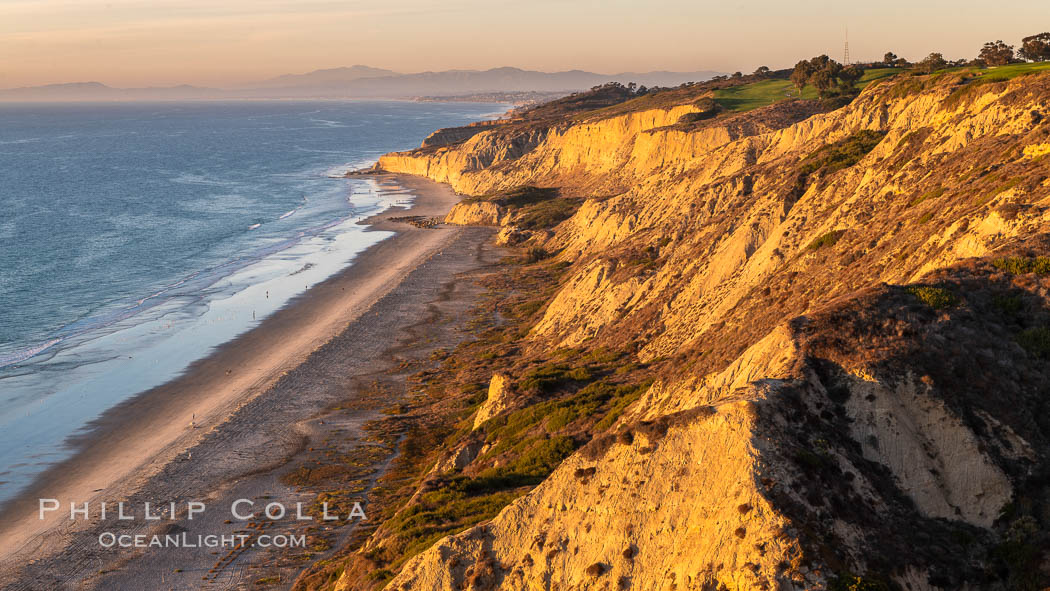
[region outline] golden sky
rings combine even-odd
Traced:
[[[1050,27],[1050,4],[1044,0],[1006,0],[995,3],[973,0],[876,0],[872,2],[807,0],[652,0],[646,1],[606,0],[416,0],[377,2],[317,0],[0,0],[0,88],[77,81],[98,81],[115,86],[191,84],[221,87],[315,69],[361,64],[407,72],[511,66],[550,71],[578,68],[605,73],[656,70],[753,70],[756,66],[788,67],[800,58],[825,53],[841,60],[844,28],[849,25],[851,53],[855,59],[874,59],[889,50],[915,60],[936,49],[950,58],[975,56],[982,42],[1001,38],[1014,45],[1022,37]]]

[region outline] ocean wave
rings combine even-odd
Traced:
[[[36,356],[64,340],[60,338],[56,338],[48,341],[13,353],[5,356],[0,356],[0,367],[12,365],[26,360]]]
[[[298,152],[310,153],[342,155],[346,154],[346,150],[328,150],[305,148],[301,146],[295,146],[294,150]]]
[[[191,173],[181,173],[169,179],[174,183],[196,185],[217,186],[228,187],[237,184],[231,180],[210,178],[203,175]]]
[[[39,142],[43,138],[22,138],[24,139],[10,140],[0,140],[0,145],[17,145],[29,143]]]
[[[319,124],[315,127],[332,128],[343,128],[348,127],[341,122],[337,121],[315,118],[307,118],[312,123]]]
[[[304,195],[302,197],[302,203],[297,207],[285,213],[278,217],[278,221],[289,217],[297,212],[303,208],[308,202],[308,198]]]
[[[235,258],[190,274],[183,278],[167,285],[142,298],[133,300],[134,303],[75,321],[57,331],[53,337],[44,343],[32,346],[0,357],[0,368],[26,361],[63,342],[82,342],[83,338],[90,338],[99,331],[139,315],[178,298],[189,298],[191,302],[197,302],[206,297],[205,290],[238,271],[265,258],[297,245],[307,238],[312,237],[354,218],[361,212],[353,210],[320,224],[296,230],[293,236],[243,254]],[[282,218],[298,211],[301,207],[285,214]],[[308,202],[304,195],[303,202]]]

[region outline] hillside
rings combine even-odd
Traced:
[[[849,102],[792,99],[780,79],[700,84],[592,105],[581,99],[525,113],[506,123],[445,132],[419,150],[383,156],[376,169],[415,174],[450,184],[465,197],[446,221],[500,226],[499,240],[517,253],[502,277],[492,281],[475,340],[448,354],[438,370],[420,375],[402,455],[375,502],[383,514],[341,554],[313,567],[296,585],[302,589],[868,589],[1043,589],[1050,585],[1050,125],[1050,73],[1021,68],[1004,76],[969,70],[869,78],[861,94]]]

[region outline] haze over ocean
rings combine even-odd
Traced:
[[[63,441],[103,411],[137,393],[167,381],[219,345],[246,331],[300,292],[345,267],[358,252],[386,236],[384,232],[366,232],[356,222],[410,197],[380,194],[371,181],[328,178],[368,164],[382,153],[413,147],[433,129],[473,121],[505,110],[505,105],[457,103],[274,101],[238,102],[0,105],[0,346],[0,501],[10,497],[44,468],[67,455]]]

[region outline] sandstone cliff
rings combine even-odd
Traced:
[[[1040,589],[1050,583],[1050,258],[1050,74],[1035,74],[997,82],[965,73],[881,80],[841,109],[792,100],[753,111],[691,122],[692,99],[654,106],[649,98],[553,121],[513,123],[482,131],[457,144],[383,156],[378,168],[427,176],[475,198],[456,208],[449,222],[522,225],[532,219],[522,203],[572,203],[572,209],[548,230],[534,224],[525,240],[562,274],[492,384],[500,396],[482,405],[461,442],[427,477],[485,474],[471,469],[493,457],[498,414],[551,402],[553,394],[527,395],[536,378],[514,373],[513,356],[541,359],[563,350],[627,349],[655,380],[610,419],[572,437],[574,451],[537,485],[489,520],[438,540],[390,572],[386,589]],[[504,197],[525,186],[557,189],[557,194],[518,199]],[[347,573],[334,586],[341,589],[368,587]],[[362,552],[382,547],[383,528]]]
[[[507,120],[493,120],[491,121],[480,121],[464,126],[439,129],[435,131],[425,138],[420,146],[423,148],[430,148],[449,145],[459,143],[468,139],[490,127],[507,123]]]

